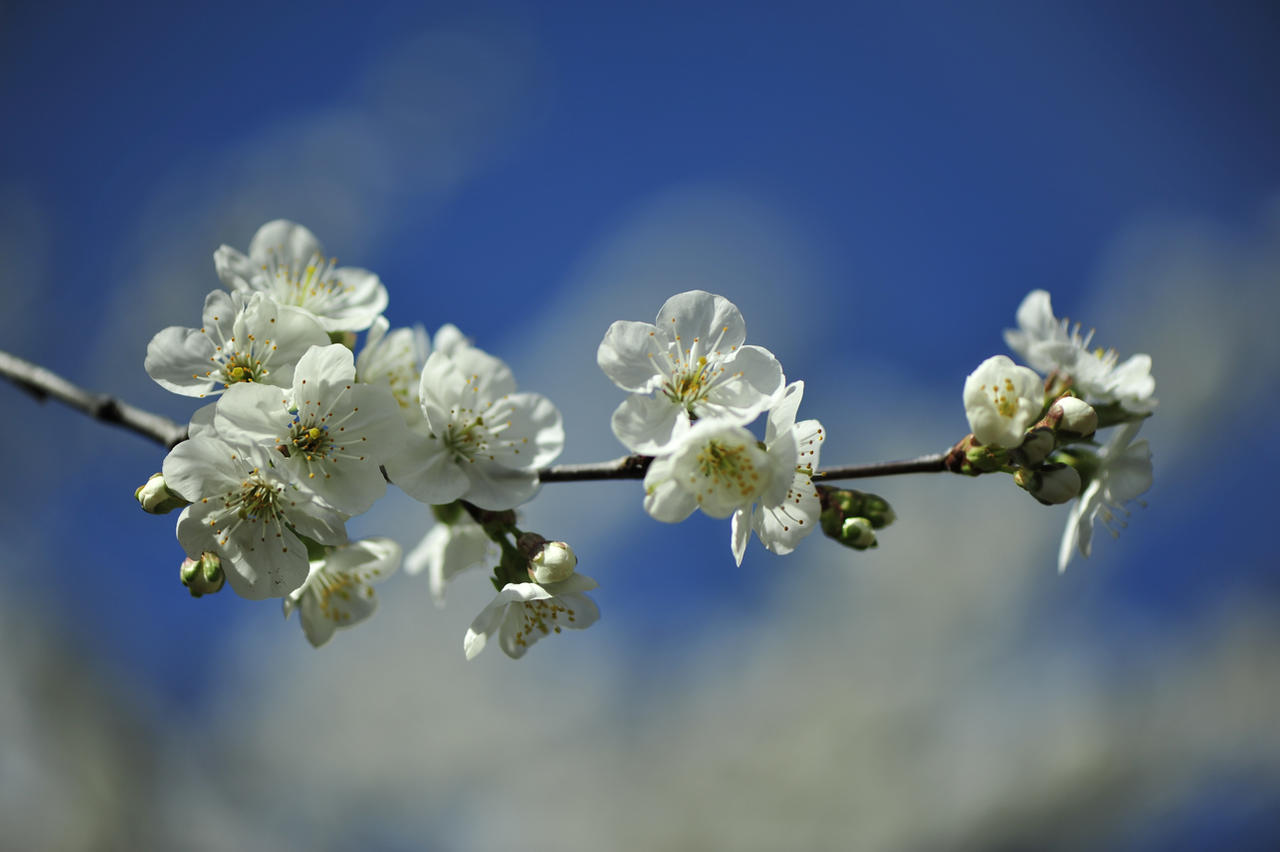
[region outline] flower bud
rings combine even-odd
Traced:
[[[861,550],[876,546],[876,537],[870,521],[862,517],[845,519],[839,540],[844,544],[855,549]]]
[[[135,490],[135,497],[144,510],[153,514],[165,514],[188,505],[188,501],[170,491],[167,487],[162,473],[155,473],[141,486]]]
[[[573,573],[578,559],[569,544],[562,541],[549,541],[530,561],[528,571],[530,579],[541,585],[567,580]]]
[[[225,578],[218,555],[205,551],[199,559],[186,558],[181,566],[180,573],[182,583],[187,586],[192,596],[197,597],[219,591],[225,582]]]
[[[1012,453],[1011,457],[1024,467],[1037,467],[1053,451],[1056,445],[1056,439],[1051,429],[1041,426],[1037,426],[1027,433],[1022,445]]]
[[[1081,478],[1075,468],[1061,463],[1052,463],[1035,470],[1028,468],[1020,468],[1014,477],[1016,483],[1044,505],[1053,505],[1067,502],[1078,496],[1081,491]]]
[[[1050,408],[1049,416],[1058,420],[1056,431],[1068,438],[1086,438],[1094,434],[1098,427],[1098,414],[1087,402],[1073,396],[1064,396],[1055,401]]]

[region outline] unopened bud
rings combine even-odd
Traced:
[[[855,549],[861,550],[876,546],[876,537],[871,523],[867,518],[859,517],[846,519],[843,525],[839,539],[842,543]]]
[[[1014,477],[1016,483],[1044,505],[1053,505],[1067,502],[1078,496],[1081,490],[1081,478],[1075,468],[1061,463],[1046,464],[1038,469],[1022,468],[1018,470]]]
[[[577,563],[577,558],[570,545],[562,541],[549,541],[530,561],[528,572],[531,580],[541,585],[566,580],[573,574]]]
[[[210,552],[204,552],[199,559],[186,558],[182,564],[180,574],[182,582],[194,597],[215,593],[221,589],[226,579],[218,556]]]
[[[1024,467],[1035,467],[1045,460],[1054,449],[1056,445],[1056,439],[1051,429],[1043,426],[1037,426],[1028,432],[1022,444],[1016,450],[1011,453],[1011,457]]]
[[[1095,433],[1098,427],[1098,414],[1087,402],[1073,396],[1064,396],[1055,401],[1050,408],[1049,416],[1058,419],[1056,431],[1068,438],[1087,438]]]
[[[135,497],[144,510],[153,514],[165,514],[188,505],[188,501],[168,489],[162,473],[155,473],[141,486],[135,490]]]

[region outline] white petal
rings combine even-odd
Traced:
[[[500,510],[513,508],[531,499],[541,487],[536,472],[515,470],[496,464],[479,462],[459,466],[468,481],[468,487],[462,496],[479,507],[490,510]]]
[[[691,353],[691,360],[696,361],[699,354],[707,355],[719,353],[726,357],[745,342],[745,323],[737,307],[724,297],[697,290],[675,295],[666,301],[659,313],[655,324],[677,340],[682,351]]]
[[[635,393],[646,394],[660,387],[663,381],[663,375],[654,359],[666,359],[668,340],[666,332],[660,332],[653,324],[631,321],[616,321],[610,326],[597,350],[597,363],[605,374],[618,386],[624,390]]]
[[[219,435],[228,438],[234,437],[236,441],[274,446],[287,436],[291,416],[287,410],[288,400],[285,391],[277,387],[247,382],[242,382],[230,386],[217,403],[213,426]]]
[[[415,432],[410,432],[403,449],[385,462],[387,473],[391,481],[412,497],[422,502],[434,505],[449,503],[459,498],[469,486],[470,481],[454,462],[451,454],[438,439]]]
[[[796,381],[786,386],[781,397],[769,412],[766,430],[766,444],[770,443],[780,434],[791,432],[795,424],[798,409],[803,397],[804,385],[803,381]]]
[[[461,348],[472,346],[471,341],[455,326],[451,324],[446,324],[437,331],[434,341],[434,349],[451,357],[455,351]]]
[[[740,409],[744,422],[748,422],[760,412],[775,406],[786,382],[781,365],[769,351],[761,347],[749,345],[741,348],[722,363],[723,370],[737,377],[713,387],[702,405],[708,407],[708,414],[700,416],[716,416],[719,408]]]
[[[683,407],[672,402],[664,396],[651,397],[631,395],[615,411],[611,419],[611,427],[618,440],[632,452],[647,455],[659,455],[672,449],[689,431],[691,426],[689,418]]]
[[[248,257],[230,246],[223,245],[215,251],[214,256],[216,273],[225,286],[237,290],[250,290],[250,283],[256,273],[260,268],[260,264],[256,264]]]
[[[225,442],[211,436],[191,437],[180,443],[169,452],[162,465],[166,487],[188,500],[194,502],[205,496],[217,493],[239,484],[243,467],[234,461],[241,453]]]
[[[214,351],[214,345],[207,335],[200,330],[174,326],[164,329],[156,334],[148,344],[144,364],[145,370],[152,379],[167,390],[181,395],[199,397],[206,395],[215,387],[215,382],[205,374],[210,365],[210,358]]]
[[[499,458],[503,465],[524,470],[533,470],[547,465],[560,455],[564,445],[565,438],[562,415],[555,405],[542,395],[533,393],[515,393],[508,398],[511,409],[508,419],[509,425],[501,437],[512,440],[529,439],[527,443],[516,443],[513,448],[518,451],[515,455],[505,454]]]
[[[249,257],[259,264],[274,255],[284,264],[305,263],[315,255],[324,256],[323,248],[314,235],[302,225],[280,218],[264,224],[255,234],[249,246]]]
[[[795,473],[785,499],[775,506],[757,506],[752,521],[758,536],[767,549],[780,555],[790,553],[802,539],[819,527],[820,499],[808,474]]]
[[[697,509],[697,501],[693,494],[682,487],[675,479],[674,463],[671,457],[663,457],[654,460],[646,474],[644,481],[645,491],[644,507],[649,514],[657,520],[669,523],[678,523],[689,517]]]
[[[745,553],[745,549],[749,539],[752,527],[747,508],[743,507],[734,512],[731,523],[731,548],[737,565],[741,566]]]

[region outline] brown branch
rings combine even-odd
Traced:
[[[170,448],[187,438],[187,428],[167,418],[137,408],[109,395],[92,393],[77,386],[49,370],[0,350],[0,374],[42,401],[52,397],[98,420],[130,430]],[[606,462],[585,464],[556,465],[537,472],[542,483],[643,479],[653,459],[649,456],[629,455]],[[946,454],[936,453],[912,459],[824,469],[813,475],[814,481],[824,481],[944,471]]]
[[[172,447],[186,438],[187,428],[167,418],[135,407],[108,395],[93,393],[77,386],[49,370],[0,350],[0,374],[42,402],[51,397],[100,421],[125,428],[168,447]]]

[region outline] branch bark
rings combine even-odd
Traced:
[[[74,384],[45,368],[0,350],[0,374],[42,402],[51,397],[97,420],[130,430],[170,448],[187,438],[187,427],[165,417],[137,408],[109,395],[92,393]]]

